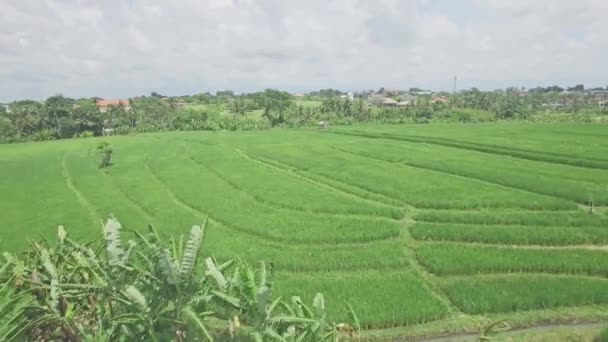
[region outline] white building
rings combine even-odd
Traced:
[[[346,98],[350,100],[351,101],[355,100],[354,99],[354,95],[353,92],[348,92],[347,94],[343,95],[341,95],[341,98]]]

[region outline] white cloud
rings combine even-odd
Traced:
[[[461,87],[495,88],[511,85],[573,84],[577,82],[605,86],[608,81],[608,68],[602,67],[608,55],[608,21],[604,19],[608,10],[608,2],[601,0],[547,0],[541,1],[463,0],[442,2],[435,0],[329,0],[288,1],[270,0],[184,0],[175,2],[155,0],[5,0],[0,5],[0,101],[26,97],[43,98],[59,92],[75,97],[86,96],[118,97],[145,94],[151,91],[179,94],[226,89],[248,91],[276,87],[294,91],[330,87],[349,89],[365,89],[383,86],[406,88],[414,86],[450,89],[453,75],[458,75]]]

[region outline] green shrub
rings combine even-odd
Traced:
[[[109,143],[107,142],[101,142],[97,147],[97,149],[101,156],[101,158],[98,164],[99,169],[100,168],[104,168],[110,165],[113,151]]]
[[[58,135],[56,131],[51,129],[43,129],[32,134],[29,138],[32,141],[42,141],[53,140],[57,139]]]

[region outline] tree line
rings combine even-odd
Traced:
[[[0,142],[38,141],[103,135],[106,129],[115,134],[180,130],[235,130],[262,129],[270,127],[296,127],[317,125],[320,120],[334,124],[350,124],[359,122],[424,123],[435,121],[478,122],[501,120],[528,120],[539,114],[570,113],[569,120],[588,120],[595,115],[603,115],[608,107],[599,107],[598,95],[581,91],[584,87],[577,84],[570,93],[554,87],[526,89],[508,88],[502,91],[481,91],[474,88],[456,93],[419,94],[412,96],[407,93],[388,95],[401,103],[387,107],[382,101],[384,97],[357,93],[353,99],[340,95],[345,93],[332,89],[324,89],[310,93],[298,102],[292,95],[284,91],[270,89],[260,92],[238,95],[230,90],[176,97],[166,97],[156,93],[146,96],[129,99],[128,104],[112,105],[102,112],[96,105],[97,98],[74,99],[58,95],[52,96],[44,101],[20,100],[0,107]]]

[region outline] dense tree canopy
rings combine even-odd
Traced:
[[[44,101],[22,100],[9,103],[7,107],[0,105],[0,142],[31,141],[100,135],[105,133],[118,134],[171,130],[217,130],[256,129],[275,126],[304,126],[317,125],[319,121],[327,121],[333,124],[363,122],[422,123],[433,121],[447,121],[470,122],[500,120],[529,120],[541,114],[550,115],[554,113],[570,115],[569,120],[589,120],[594,115],[605,115],[607,108],[598,106],[598,93],[604,88],[597,88],[586,92],[583,84],[565,88],[559,86],[539,87],[529,89],[513,87],[495,91],[482,91],[476,88],[461,91],[455,94],[443,93],[431,94],[416,87],[395,97],[394,105],[385,105],[384,100],[386,95],[383,91],[356,93],[354,100],[341,96],[344,92],[333,89],[322,89],[311,93],[305,98],[295,97],[284,91],[269,89],[257,93],[237,94],[230,90],[218,91],[215,95],[203,93],[179,97],[169,97],[153,92],[151,96],[138,97],[100,109],[95,102],[100,98],[72,99],[59,94],[50,97]]]

